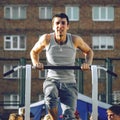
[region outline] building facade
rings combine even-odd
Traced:
[[[0,67],[1,71],[0,78],[0,113],[3,119],[7,120],[10,113],[13,112],[17,112],[19,106],[24,106],[25,84],[25,69],[21,69],[5,77],[4,78],[3,74],[11,69],[16,66],[21,65],[31,64],[30,57],[29,53],[35,43],[39,38],[41,34],[53,32],[52,30],[51,19],[53,15],[57,13],[64,12],[69,16],[70,22],[70,28],[69,32],[76,34],[81,36],[88,45],[93,49],[94,53],[94,59],[93,64],[107,68],[116,73],[119,76],[116,78],[109,75],[104,71],[98,69],[98,78],[99,84],[98,88],[99,93],[98,96],[99,100],[112,104],[120,103],[120,77],[119,79],[120,71],[120,17],[120,1],[106,0],[60,0],[59,2],[55,0],[10,0],[2,0],[0,3],[0,42],[1,40],[0,49]],[[46,71],[41,72],[36,70],[32,70],[31,97],[31,103],[43,99],[42,84],[45,78]],[[79,92],[91,97],[92,93],[91,71],[81,72],[83,71],[76,71],[76,75],[77,79]],[[77,52],[76,59],[76,64],[80,65],[84,60],[82,53]],[[45,53],[44,50],[40,57],[43,62],[45,62]]]

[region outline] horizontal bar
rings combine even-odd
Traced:
[[[44,66],[44,69],[50,69],[63,70],[81,70],[81,66]],[[4,77],[8,75],[21,68],[25,68],[25,66],[19,66],[17,67],[16,67],[7,72],[3,74]],[[102,69],[107,72],[107,73],[112,75],[113,76],[117,77],[117,74],[103,67],[101,67],[97,66],[98,69]],[[32,68],[36,69],[36,68],[34,65]],[[91,67],[91,66],[90,65],[90,67]]]
[[[105,71],[109,74],[110,74],[115,77],[119,76],[118,75],[112,71],[105,68],[106,67],[97,66],[97,69],[101,69]]]
[[[11,74],[21,68],[26,68],[23,66],[18,66],[16,67],[15,67],[3,74],[4,77],[10,74]]]
[[[74,69],[78,70],[76,69],[81,70],[81,67],[79,66],[44,66],[44,69],[54,69],[65,70],[69,69],[68,70]]]
[[[55,69],[64,70],[68,70],[66,69],[70,70],[74,69],[75,70],[81,70],[81,67],[79,66],[44,66],[44,69]],[[99,67],[97,68],[102,68],[104,70],[108,73],[115,77],[117,77],[117,74],[103,67]],[[90,65],[90,67],[91,67],[91,66]]]
[[[115,77],[117,77],[119,76],[115,73],[109,70],[105,71]]]
[[[11,70],[3,74],[4,77],[14,72],[14,69]]]

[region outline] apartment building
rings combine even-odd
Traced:
[[[120,35],[120,1],[106,0],[62,0],[58,1],[54,0],[9,0],[2,0],[0,3],[0,43],[0,68],[1,72],[0,77],[0,115],[2,120],[7,120],[10,113],[17,112],[19,106],[24,106],[25,94],[25,69],[20,69],[12,74],[5,77],[4,78],[3,74],[11,69],[16,66],[21,65],[31,64],[29,53],[32,47],[42,34],[52,32],[51,20],[52,16],[56,13],[65,12],[69,16],[70,22],[70,28],[69,32],[79,35],[87,42],[94,51],[94,59],[93,64],[107,68],[116,73],[117,73],[118,77],[117,78],[113,77],[102,70],[98,70],[99,92],[98,98],[102,101],[113,104],[120,103],[120,77],[119,79],[120,71]],[[31,103],[35,102],[43,98],[42,88],[42,84],[45,78],[46,70],[41,72],[42,71],[32,70],[31,97]],[[81,72],[83,71],[76,71],[76,75],[78,84],[78,88],[80,92],[86,95],[91,97],[92,93],[91,71]],[[76,64],[80,65],[84,60],[82,53],[78,52],[76,58]],[[44,50],[40,57],[43,62],[45,62],[45,53]]]

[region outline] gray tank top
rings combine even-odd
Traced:
[[[47,61],[47,65],[56,66],[74,66],[75,62],[76,54],[76,49],[73,44],[72,38],[70,33],[67,33],[67,42],[65,44],[61,45],[60,45],[55,41],[54,37],[54,33],[51,33],[51,39],[49,44],[46,48],[46,55]],[[74,70],[55,70],[49,69],[48,72],[47,77],[54,78],[52,79],[60,80],[60,82],[65,82],[74,83],[76,82],[75,77]]]

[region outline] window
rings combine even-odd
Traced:
[[[113,104],[119,104],[120,102],[120,91],[119,90],[117,91],[113,91],[112,95],[113,97]]]
[[[79,7],[75,6],[77,7],[67,6],[66,7],[66,13],[68,16],[70,21],[78,21],[79,19]]]
[[[113,21],[114,19],[114,7],[110,6],[112,7],[108,6],[104,7],[103,5],[103,7],[101,6],[99,7],[93,7],[92,10],[92,16],[94,21]]]
[[[47,70],[43,70],[45,71],[39,71],[39,78],[45,78],[47,73]]]
[[[98,96],[98,100],[104,102],[106,102],[106,94],[104,93],[99,93]]]
[[[99,81],[105,81],[106,77],[106,71],[105,71],[102,69],[98,69],[97,72]],[[105,66],[101,65],[99,66],[103,67]]]
[[[5,77],[6,78],[13,78],[11,79],[15,78],[13,79],[18,78],[19,78],[19,70],[16,71]],[[10,64],[6,64],[5,66],[4,64],[4,71],[3,69],[4,73],[5,73],[13,69],[14,67],[14,66]]]
[[[4,9],[4,17],[7,19],[15,19],[13,20],[22,19],[26,19],[26,6],[22,5],[24,6],[12,5],[13,6],[7,5],[9,6],[5,6]]]
[[[114,46],[114,40],[113,36],[93,36],[92,39],[92,43],[93,45],[92,46],[94,50],[113,50]]]
[[[4,36],[4,50],[26,50],[26,37],[23,35],[8,35]]]
[[[19,105],[19,95],[15,94],[7,94],[5,95],[4,96],[4,109],[18,109]]]
[[[50,7],[39,7],[39,18],[42,19],[51,19],[52,17],[52,8]]]
[[[44,99],[44,95],[43,94],[39,94],[38,97],[39,102],[40,101]]]

